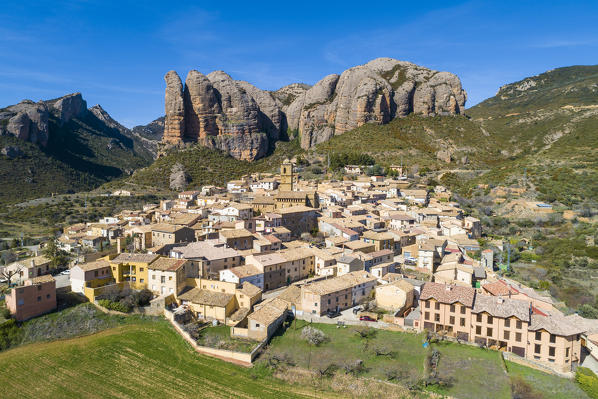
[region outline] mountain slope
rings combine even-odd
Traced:
[[[37,103],[27,102],[2,109],[0,122],[5,129],[0,137],[0,180],[4,184],[0,194],[0,202],[19,202],[25,199],[60,193],[93,189],[105,182],[131,173],[136,169],[149,165],[153,158],[152,152],[138,139],[125,128],[115,122],[98,105],[87,111],[85,101],[77,94]],[[38,120],[30,120],[26,117],[31,107],[37,112]],[[21,124],[17,126],[15,120]],[[20,134],[15,136],[15,131]]]
[[[509,157],[511,162],[481,177],[482,182],[497,183],[514,183],[520,181],[525,171],[530,183],[541,195],[542,200],[557,201],[570,205],[592,198],[598,198],[598,187],[595,183],[598,178],[598,66],[573,66],[553,70],[501,87],[497,95],[467,110],[468,115],[485,130],[489,132],[504,156]]]

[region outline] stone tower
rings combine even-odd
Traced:
[[[282,164],[280,174],[281,178],[279,186],[279,191],[293,191],[294,187],[294,165],[289,159],[285,159]]]

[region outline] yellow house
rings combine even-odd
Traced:
[[[110,261],[110,264],[113,277],[116,283],[128,282],[131,288],[138,289],[147,288],[148,278],[148,266],[159,258],[161,256],[154,254],[122,253]]]

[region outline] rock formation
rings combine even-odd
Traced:
[[[424,116],[458,114],[462,111],[466,100],[466,95],[457,76],[446,72],[437,72],[406,62],[385,58],[378,58],[366,64],[348,69],[335,79],[336,75],[329,75],[294,100],[287,109],[286,113],[289,129],[298,129],[301,135],[301,146],[307,148],[327,140],[333,135],[338,135],[367,123],[384,124],[397,117],[403,117],[411,113],[420,114]]]
[[[236,81],[222,71],[213,72],[206,76],[195,70],[190,71],[183,86],[176,72],[170,70],[165,77],[167,85],[165,99],[166,116],[163,142],[173,144],[189,141],[198,142],[210,147],[221,149],[240,159],[254,160],[266,155],[274,142],[280,139],[281,134],[289,130],[300,134],[302,147],[306,149],[366,123],[384,124],[398,117],[403,117],[413,113],[425,116],[459,114],[464,108],[466,95],[457,76],[447,72],[438,72],[407,62],[386,58],[378,58],[366,64],[348,69],[340,75],[333,74],[327,76],[312,87],[302,84],[291,84],[273,92],[263,91],[246,82]]]
[[[45,147],[49,139],[49,122],[51,115],[60,126],[68,122],[73,118],[78,117],[87,112],[86,103],[83,99],[80,93],[74,93],[56,99],[44,101],[39,101],[37,104],[30,100],[24,100],[19,103],[3,109],[0,113],[0,134],[11,134],[20,139],[34,143]]]
[[[185,129],[183,95],[183,86],[180,78],[176,72],[171,71],[166,74],[164,78],[166,82],[165,105],[166,117],[164,126],[163,141],[169,143],[175,143],[181,140],[184,136]]]

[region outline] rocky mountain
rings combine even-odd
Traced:
[[[28,198],[47,195],[52,193],[92,189],[109,180],[132,173],[135,169],[148,165],[153,160],[157,143],[139,136],[112,119],[109,114],[98,105],[87,109],[87,104],[79,92],[55,99],[36,102],[28,100],[0,109],[0,179],[3,183],[3,189],[0,195],[0,201],[16,201]]]
[[[273,92],[264,91],[246,82],[234,80],[224,72],[218,71],[205,75],[193,70],[187,75],[184,86],[176,71],[166,73],[165,115],[163,142],[176,145],[191,141],[228,152],[236,158],[244,160],[253,160],[263,157],[271,151],[274,143],[290,131],[297,131],[301,138],[301,147],[307,149],[338,135],[368,123],[385,124],[394,119],[414,113],[426,116],[460,114],[464,108],[466,95],[457,76],[446,72],[438,72],[406,62],[381,57],[366,64],[348,69],[340,75],[328,75],[312,87],[302,84],[291,84]]]

